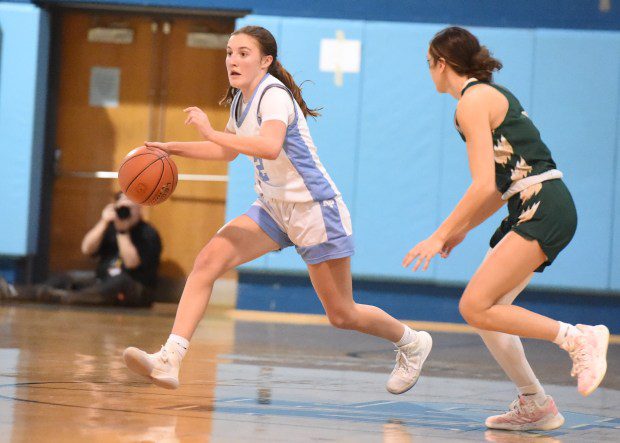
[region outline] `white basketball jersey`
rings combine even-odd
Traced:
[[[239,90],[232,101],[229,128],[233,128],[236,134],[242,136],[258,136],[260,129],[260,117],[259,106],[265,92],[271,88],[281,88],[289,93],[288,101],[292,99],[294,115],[290,115],[283,147],[277,159],[269,160],[256,157],[249,157],[254,164],[255,178],[255,189],[258,195],[270,199],[293,202],[324,201],[341,195],[318,158],[317,151],[310,134],[306,120],[299,106],[288,89],[274,76],[266,74],[259,84],[246,106],[241,113],[242,94]]]

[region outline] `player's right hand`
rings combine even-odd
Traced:
[[[447,239],[440,254],[441,258],[446,258],[450,255],[451,251],[465,239],[467,232],[463,233],[457,234]]]
[[[416,272],[421,265],[423,272],[427,270],[433,257],[441,252],[445,243],[445,242],[434,233],[429,237],[427,239],[420,242],[410,250],[403,260],[402,266],[406,268],[413,264],[412,272]]]

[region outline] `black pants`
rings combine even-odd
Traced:
[[[139,282],[130,277],[126,272],[103,280],[92,277],[79,276],[69,273],[60,275],[53,278],[36,290],[35,298],[40,301],[53,302],[65,304],[96,305],[108,305],[142,307],[150,306],[152,302],[150,291]]]

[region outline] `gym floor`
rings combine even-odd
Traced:
[[[394,355],[390,344],[370,336],[331,328],[321,316],[210,309],[195,335],[181,370],[181,387],[173,392],[152,386],[123,367],[121,351],[130,344],[154,353],[165,341],[173,321],[175,305],[162,303],[149,310],[68,307],[28,304],[0,305],[0,442],[58,441],[121,442],[286,442],[309,441],[366,442],[460,441],[535,442],[620,441],[620,347],[615,336],[608,355],[609,369],[602,386],[588,398],[581,398],[569,373],[571,364],[567,355],[553,344],[525,340],[526,352],[537,375],[566,418],[565,426],[555,431],[541,433],[490,431],[483,426],[485,416],[505,411],[517,393],[486,350],[478,337],[462,325],[438,324],[424,325],[434,337],[434,347],[416,387],[397,397],[385,391],[385,381],[392,368]]]

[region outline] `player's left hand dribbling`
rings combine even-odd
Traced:
[[[170,150],[169,145],[168,143],[160,142],[156,142],[144,141],[144,146],[148,148],[156,148],[161,150],[167,153],[167,154],[171,154]]]

